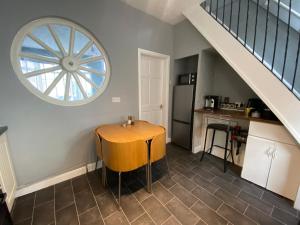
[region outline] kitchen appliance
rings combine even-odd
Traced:
[[[194,78],[193,84],[183,84],[186,83],[182,80],[178,80],[178,85],[175,85],[173,91],[173,102],[172,123],[172,143],[187,149],[192,150],[192,143],[193,123],[194,109],[194,105],[196,86],[196,75],[194,72]]]
[[[205,95],[204,104],[204,108],[206,109],[213,110],[218,108],[219,102],[219,96],[207,95],[206,97]]]
[[[178,76],[178,84],[181,85],[189,85],[196,84],[196,75],[198,74],[194,73],[191,73],[187,74],[182,74]]]

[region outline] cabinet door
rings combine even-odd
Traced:
[[[300,168],[300,151],[299,147],[292,145],[280,143],[276,143],[275,151],[272,155],[272,165],[270,171],[267,187],[267,189],[279,194],[292,200],[295,200],[300,182],[300,178],[299,174]]]
[[[242,172],[242,177],[262,187],[266,187],[270,168],[271,164],[271,153],[274,148],[274,142],[270,141],[260,138],[252,136],[248,136],[244,161]]]

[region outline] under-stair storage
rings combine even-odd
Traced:
[[[297,194],[298,188],[300,184],[300,178],[298,174],[300,169],[300,149],[295,142],[293,142],[291,137],[287,139],[283,139],[282,136],[290,136],[283,126],[271,124],[250,121],[249,135],[247,142],[243,168],[242,173],[242,177],[256,184],[290,199],[295,201]]]

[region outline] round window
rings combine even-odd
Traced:
[[[103,48],[93,35],[80,26],[72,22],[58,18],[43,18],[29,23],[22,27],[14,38],[11,50],[11,61],[15,72],[22,83],[28,89],[34,94],[46,101],[55,104],[69,106],[80,105],[88,103],[92,101],[102,94],[108,84],[110,76],[110,64],[107,56]]]

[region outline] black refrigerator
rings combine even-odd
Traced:
[[[179,85],[174,86],[173,93],[173,101],[172,124],[172,132],[171,139],[172,143],[173,143],[186,149],[191,150],[192,148],[193,124],[194,108],[195,94],[196,88],[195,84],[185,85]]]

